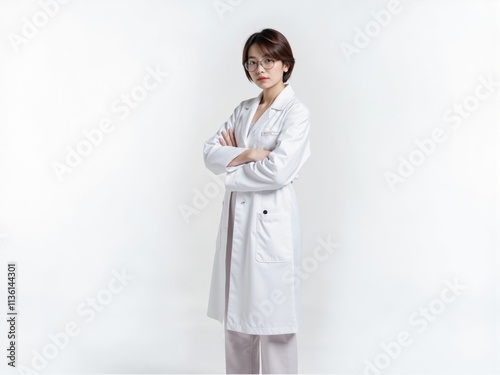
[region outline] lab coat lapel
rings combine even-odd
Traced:
[[[258,96],[251,101],[244,107],[245,111],[242,117],[242,123],[243,127],[241,136],[246,147],[248,144],[249,129],[251,121],[256,112],[262,96],[262,92]]]
[[[285,108],[289,101],[293,99],[294,95],[294,92],[292,88],[289,84],[285,84],[285,87],[276,98],[274,102],[261,116],[258,120],[253,126],[248,135],[249,137],[266,123],[271,118],[276,115],[276,111],[281,111]],[[253,111],[249,120],[248,125],[249,126],[251,119],[255,113],[262,94],[262,92],[258,98],[257,105]]]

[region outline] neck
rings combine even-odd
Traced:
[[[269,106],[275,99],[279,94],[285,87],[285,84],[282,82],[275,85],[274,86],[263,90],[263,96],[262,94],[261,104],[265,106]]]

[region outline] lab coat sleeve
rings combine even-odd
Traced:
[[[302,103],[298,103],[291,108],[284,121],[283,127],[277,140],[277,144],[274,150],[264,159],[257,162],[250,162],[241,165],[241,168],[228,172],[225,179],[225,185],[227,190],[234,191],[253,191],[276,190],[293,181],[302,166],[310,156],[310,145],[309,141],[310,125],[310,113]]]
[[[241,107],[241,105],[235,109],[230,117],[220,128],[217,132],[204,143],[203,155],[205,164],[208,169],[217,175],[227,172],[234,171],[240,168],[242,165],[233,166],[229,167],[227,166],[233,159],[247,149],[244,147],[222,146],[219,141],[219,138],[222,137],[222,131],[228,132],[230,128],[234,131]]]

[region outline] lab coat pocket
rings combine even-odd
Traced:
[[[255,259],[260,262],[292,262],[293,247],[291,228],[291,216],[289,212],[271,213],[258,213],[257,218],[257,225]]]
[[[280,132],[272,131],[264,131],[260,133],[259,141],[260,145],[259,145],[262,149],[270,151],[274,150],[276,146],[279,133]]]

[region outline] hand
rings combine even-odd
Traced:
[[[271,151],[260,149],[248,148],[232,160],[228,165],[228,167],[234,166],[251,162],[256,162],[267,158]]]
[[[252,160],[256,162],[264,159],[267,158],[271,151],[260,149],[253,149],[252,156]]]
[[[227,133],[224,131],[222,131],[222,137],[219,138],[219,142],[220,142],[222,146],[230,146],[237,147],[237,146],[234,133],[232,129],[230,128]]]

